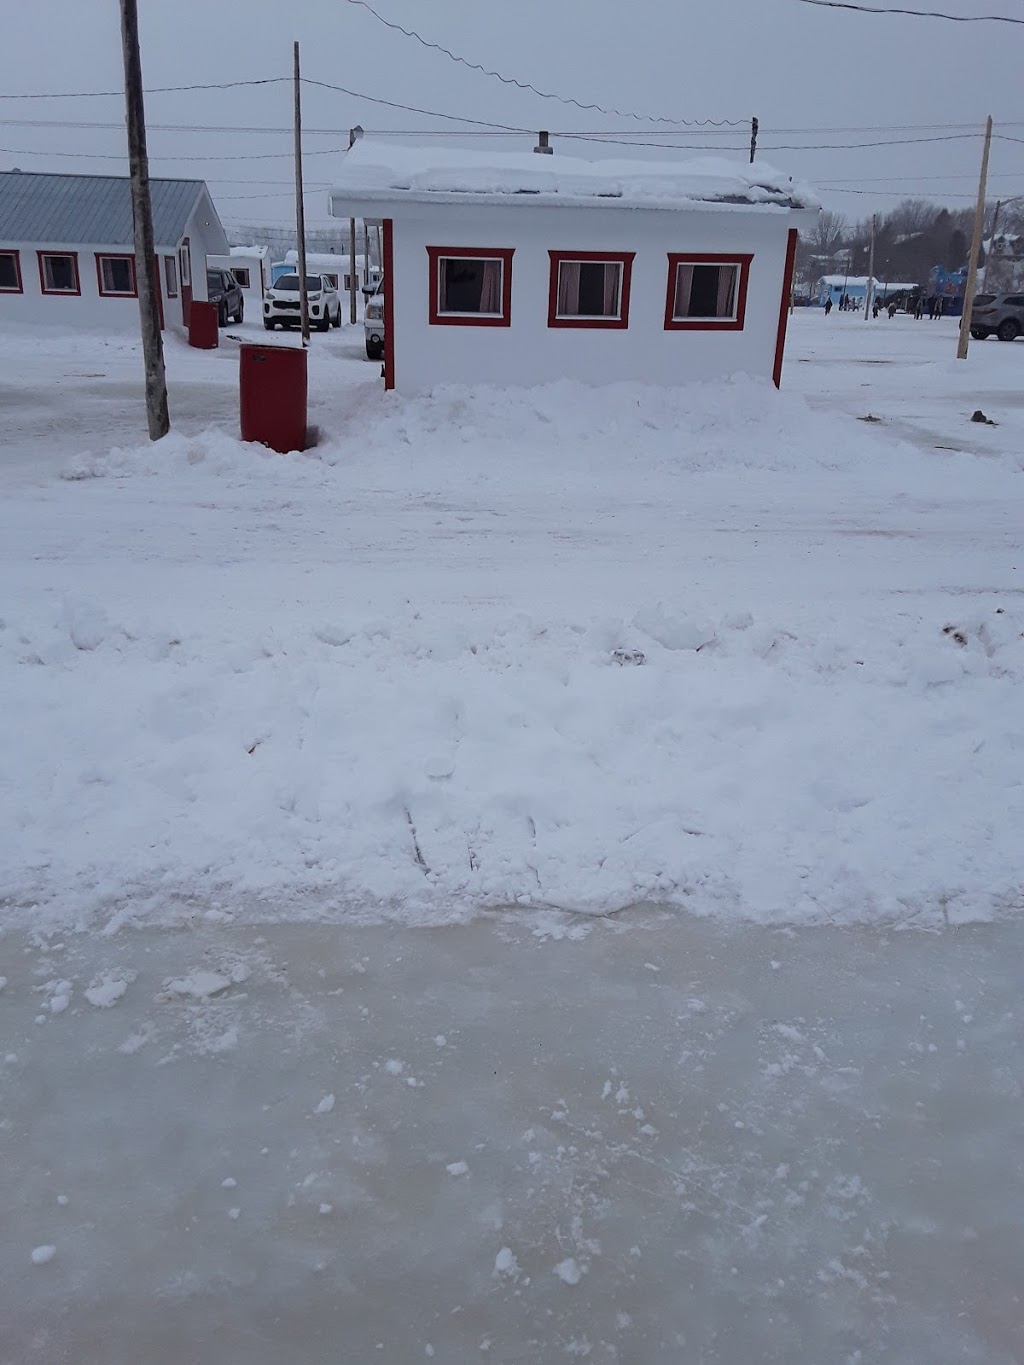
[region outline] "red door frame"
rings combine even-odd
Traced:
[[[382,263],[384,283],[384,322],[385,326],[384,349],[384,370],[385,390],[393,390],[395,386],[394,281],[393,258],[393,219],[383,219],[383,259]]]
[[[780,388],[787,332],[788,319],[793,287],[798,237],[798,229],[789,229],[787,251],[777,334],[773,381],[776,388]]]
[[[155,255],[153,259],[156,282],[156,297],[160,330],[165,331],[165,322],[162,281],[161,278],[162,262],[159,255]]]
[[[190,320],[190,312],[193,294],[192,281],[192,263],[190,241],[189,237],[183,237],[178,255],[178,263],[179,289],[181,297],[182,317],[184,328],[188,328]],[[188,264],[188,284],[185,283],[182,265],[186,259]]]

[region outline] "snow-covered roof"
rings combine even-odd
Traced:
[[[813,189],[766,165],[710,157],[682,160],[591,160],[552,153],[476,151],[438,146],[407,147],[363,137],[346,153],[331,198],[332,213],[348,217],[351,202],[380,203],[492,202],[502,196],[508,201],[593,207],[598,200],[602,206],[688,209],[698,205],[776,211],[819,209],[821,204]]]
[[[253,257],[261,259],[268,259],[271,253],[269,247],[252,245],[248,246],[230,246],[230,257]]]
[[[336,253],[324,253],[306,252],[307,270],[335,273],[348,271],[350,264],[350,252],[340,251]],[[290,249],[277,264],[284,263],[298,266],[298,249]],[[361,269],[364,263],[363,253],[356,252],[356,270]]]
[[[842,275],[822,276],[819,283],[832,288],[851,288],[866,289],[869,283],[869,277],[858,277]],[[913,282],[901,282],[885,280],[878,276],[874,276],[873,283],[876,288],[883,287],[886,291],[915,289],[919,286]]]

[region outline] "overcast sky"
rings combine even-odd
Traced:
[[[372,0],[379,12],[468,57],[547,90],[625,111],[691,119],[760,119],[762,159],[818,185],[826,204],[856,218],[891,206],[908,193],[966,206],[976,192],[981,137],[852,150],[790,150],[790,146],[949,136],[960,128],[874,133],[795,131],[949,124],[979,126],[991,112],[1002,135],[1023,139],[993,144],[991,196],[1024,194],[1024,126],[1017,97],[1024,58],[1024,27],[865,15],[815,8],[793,0],[514,0]],[[645,129],[650,141],[738,149],[750,139],[748,127],[734,135],[667,138],[657,124],[587,113],[507,87],[381,26],[370,14],[344,0],[138,0],[146,87],[289,75],[292,39],[302,43],[303,74],[369,95],[459,116],[556,131]],[[290,221],[291,86],[285,83],[257,88],[149,95],[151,169],[155,175],[197,175],[208,179],[224,223]],[[117,0],[50,0],[6,7],[0,62],[0,94],[117,89],[122,79]],[[123,104],[116,98],[0,101],[0,168],[118,173],[124,169]],[[461,127],[307,86],[303,117],[307,129],[438,129],[437,141]],[[327,222],[325,187],[345,137],[311,133],[305,138],[308,222]],[[957,14],[1021,13],[1020,0],[943,0]],[[164,131],[168,124],[276,127],[274,132]],[[62,121],[72,127],[22,126],[13,120]],[[561,146],[589,156],[602,154],[590,143]],[[525,137],[503,139],[501,145],[529,147]]]

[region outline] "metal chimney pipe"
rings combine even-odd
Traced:
[[[538,154],[545,154],[549,155],[553,154],[553,149],[550,145],[549,140],[549,131],[543,130],[538,133],[538,143],[533,150]]]

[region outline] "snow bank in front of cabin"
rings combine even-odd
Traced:
[[[193,526],[195,565],[210,587],[205,608],[181,620],[172,585],[115,610],[104,597],[102,571],[84,562],[32,611],[7,611],[1,627],[0,893],[6,919],[58,925],[212,917],[374,919],[440,923],[512,903],[606,913],[646,900],[766,923],[987,917],[1021,902],[1023,612],[1018,597],[912,601],[876,593],[856,611],[829,612],[827,583],[807,581],[811,613],[759,590],[757,513],[752,515],[746,592],[723,609],[664,572],[666,509],[701,494],[713,505],[753,486],[764,507],[814,505],[814,524],[837,535],[868,507],[883,548],[887,515],[909,494],[946,500],[986,479],[1007,493],[1016,475],[965,457],[933,459],[748,380],[676,391],[622,385],[596,390],[562,384],[523,393],[447,390],[416,400],[349,394],[330,445],[285,459],[215,430],[72,462],[51,493],[69,520],[125,500],[126,525],[152,518],[154,549],[168,518]],[[521,561],[514,527],[527,537],[537,522],[548,528],[549,584],[516,610],[478,600],[470,567],[458,602],[431,594],[430,565],[473,542],[479,566]],[[626,610],[561,597],[559,567],[579,536],[601,539],[623,520],[648,547],[648,568],[624,568]],[[382,561],[406,583],[405,604],[384,614],[356,606],[368,573],[354,549],[335,608],[308,606],[309,586],[324,541],[355,534],[391,547]],[[269,562],[286,606],[244,615],[218,605],[218,573],[238,523],[259,522],[258,563]],[[353,512],[356,470],[371,471],[371,511]],[[425,539],[404,518],[423,507]]]

